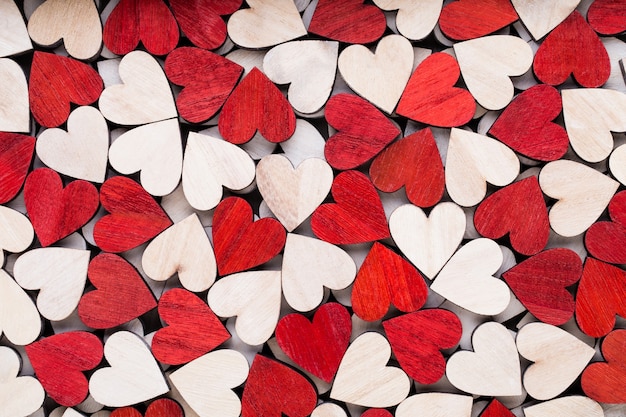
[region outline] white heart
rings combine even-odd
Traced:
[[[61,417],[85,417],[85,415],[81,413],[80,413],[72,408],[67,408]]]
[[[89,390],[94,400],[103,405],[110,407],[123,407],[146,401],[169,392],[169,387],[161,371],[148,346],[141,337],[128,331],[118,331],[109,337],[104,346],[104,355],[110,366],[101,368],[95,371],[89,380]]]
[[[7,339],[16,345],[26,345],[32,343],[40,335],[42,327],[42,322],[39,313],[32,300],[20,286],[14,281],[12,277],[3,270],[0,270],[0,336],[4,333]]]
[[[487,322],[476,329],[473,334],[472,341],[474,352],[468,351],[460,351],[453,354],[448,361],[446,371],[450,383],[460,390],[476,395],[495,396],[516,396],[522,394],[520,362],[514,340],[508,329],[498,322]]]
[[[201,417],[207,416],[238,417],[241,411],[241,403],[238,396],[231,389],[240,385],[246,380],[249,370],[249,366],[245,357],[239,351],[224,349],[208,353],[188,363],[171,374],[170,380],[190,407]],[[198,387],[203,387],[199,391]]]
[[[443,4],[443,0],[429,0],[425,1],[405,0],[374,0],[375,4],[382,9],[388,11],[398,10],[395,21],[398,31],[407,38],[413,40],[421,40],[430,34],[437,23]]]
[[[405,256],[427,277],[431,279],[437,274],[454,253],[460,244],[464,235],[466,227],[466,217],[464,211],[454,203],[445,202],[434,206],[428,218],[422,209],[411,204],[406,204],[396,209],[391,215],[389,221],[389,226],[392,238]]]
[[[11,59],[3,58],[0,61],[0,97],[3,97],[0,101],[0,131],[9,132],[30,132],[30,114],[28,90],[27,82],[24,73],[19,65]]]
[[[325,160],[324,151],[326,142],[318,130],[310,123],[303,119],[296,119],[296,129],[293,135],[287,140],[281,143],[281,148],[286,156],[291,162],[293,166],[297,166],[305,160],[311,158],[316,158]]]
[[[45,393],[39,381],[33,377],[29,376],[18,376],[20,368],[20,358],[16,352],[10,348],[5,346],[0,346],[0,415],[8,417],[22,417],[29,416],[42,406],[45,398]]]
[[[511,0],[514,7],[521,20],[524,24],[535,40],[541,39],[571,14],[580,2],[580,0]]]
[[[29,36],[22,16],[19,9],[13,0],[0,0],[0,14],[3,18],[3,22],[0,26],[0,57],[15,55],[28,51],[32,49],[32,44]]]
[[[315,408],[311,414],[311,417],[347,417],[347,415],[343,408],[338,405],[334,403],[329,402],[320,404]]]
[[[5,206],[0,206],[0,265],[4,264],[4,255],[2,249],[14,253],[19,253],[29,247],[33,240],[34,236],[34,230],[29,220],[21,213]]]
[[[381,408],[394,406],[403,401],[408,395],[411,385],[409,378],[401,368],[386,366],[391,356],[391,348],[386,338],[377,332],[366,332],[354,340],[346,351],[338,369],[330,394],[330,398],[361,406]]]
[[[616,179],[622,184],[626,184],[626,144],[617,147],[611,154],[609,161],[609,167],[611,172]]]
[[[552,417],[556,416],[579,417],[604,417],[605,414],[600,404],[590,398],[582,396],[566,396],[524,408],[524,415],[527,417]]]
[[[432,393],[424,393],[411,396],[398,405],[396,410],[395,417],[411,417],[415,416],[426,417],[471,417],[473,401],[471,396],[443,393]]]
[[[100,112],[93,107],[85,106],[76,109],[69,116],[67,123],[67,131],[57,128],[44,130],[39,136],[36,143],[37,154],[43,163],[60,173],[76,178],[99,183],[104,182],[107,168],[109,141],[109,131],[106,121]]]

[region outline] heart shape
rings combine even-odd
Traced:
[[[31,376],[18,376],[21,365],[20,355],[11,348],[4,346],[0,346],[0,411],[3,415],[10,416],[26,416],[37,411],[43,405],[46,395],[39,381]]]
[[[0,57],[4,57],[8,56],[17,55],[33,49],[32,44],[20,10],[15,2],[11,1],[3,1],[0,5],[0,15],[4,16],[4,23],[0,31]]]
[[[116,408],[110,415],[110,417],[160,417],[164,416],[171,417],[184,417],[184,413],[180,405],[176,401],[164,398],[163,399],[159,399],[153,402],[147,407],[145,415],[143,415],[133,407]]]
[[[515,417],[515,415],[504,405],[501,402],[494,398],[489,404],[483,411],[479,417]]]
[[[608,222],[596,222],[589,228],[585,236],[585,246],[592,256],[602,261],[617,264],[621,264],[626,262],[626,249],[621,243],[626,243],[626,229],[624,225],[626,222],[626,193],[620,191],[611,199],[608,209],[610,217],[612,221]],[[620,149],[618,148],[613,155]]]
[[[600,402],[609,403],[623,403],[626,398],[626,390],[623,383],[626,379],[626,365],[623,354],[626,343],[626,330],[620,330],[613,331],[607,335],[602,344],[602,352],[605,362],[600,362],[594,363],[588,366],[583,373],[581,381],[582,388],[585,394],[592,399]]]
[[[576,8],[581,0],[537,0],[530,2],[523,0],[511,0],[514,7],[521,20],[535,40],[539,40],[551,31],[569,16]]]
[[[571,417],[603,417],[605,414],[602,406],[595,401],[585,396],[568,396],[541,403],[528,407],[524,408],[524,413],[526,417],[551,417],[557,415],[557,413],[564,413]]]
[[[381,38],[386,28],[386,20],[382,11],[374,5],[364,5],[362,0],[319,0],[307,30],[311,33],[342,42],[353,44],[366,44],[374,42]]]
[[[622,0],[599,0],[592,3],[587,12],[587,19],[591,27],[597,32],[604,35],[616,35],[626,31],[626,3]]]
[[[609,160],[609,168],[614,177],[622,184],[626,183],[626,168],[624,168],[626,165],[626,146],[620,145],[615,148],[611,154]]]
[[[385,409],[375,408],[371,408],[367,410],[360,416],[363,417],[393,417],[393,416],[389,411]],[[340,417],[344,417],[342,416],[337,416]]]
[[[399,405],[396,411],[396,417],[406,417],[418,415],[422,417],[457,416],[461,417],[470,416],[472,409],[472,401],[471,396],[434,392],[432,393],[423,393],[410,396]],[[486,417],[482,413],[480,417]]]
[[[24,135],[4,132],[0,132],[0,204],[6,203],[13,199],[19,192],[29,170],[35,147],[35,138]]]
[[[396,27],[402,35],[411,40],[421,40],[428,36],[433,30],[439,18],[442,7],[443,0],[437,0],[425,2],[415,2],[411,0],[374,0],[374,3],[380,8],[387,11],[398,10],[395,20]]]
[[[489,0],[485,1],[469,0],[461,0],[459,1],[454,1],[446,5],[441,12],[439,23],[441,30],[447,37],[458,41],[462,41],[481,37],[493,33],[518,20],[517,13],[509,0]]]
[[[0,59],[0,95],[5,98],[6,102],[0,109],[0,129],[4,132],[30,132],[29,93],[29,88],[23,71],[19,65],[10,59],[3,59]]]
[[[28,345],[38,338],[42,329],[42,321],[38,311],[30,297],[4,270],[0,270],[0,318],[0,335],[4,335],[10,342],[16,345]],[[6,378],[0,378],[1,381]]]

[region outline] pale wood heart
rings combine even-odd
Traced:
[[[330,191],[333,180],[333,171],[329,164],[321,159],[313,158],[307,159],[295,168],[285,156],[279,155],[269,155],[262,158],[256,167],[257,185],[260,192],[269,208],[288,231],[292,231],[311,215],[324,200]]]
[[[99,108],[105,118],[114,123],[122,125],[140,125],[177,117],[177,111],[171,89],[163,70],[155,58],[143,51],[132,51],[123,57],[119,65],[119,76],[123,83],[107,87],[102,93],[99,100]]]
[[[324,151],[326,142],[318,130],[309,122],[303,119],[296,119],[296,129],[293,135],[286,141],[281,143],[281,147],[285,155],[291,162],[293,166],[297,166],[305,160],[311,158],[317,158],[325,160]]]
[[[80,413],[72,408],[67,408],[61,417],[85,417],[85,415],[81,413]]]
[[[587,397],[581,396],[566,396],[524,408],[524,413],[525,417],[559,417],[563,416],[570,417],[604,417],[605,414],[601,405],[595,401]]]
[[[192,292],[201,292],[207,290],[215,281],[217,270],[214,252],[209,239],[197,215],[192,213],[186,218],[170,227],[152,240],[145,250],[142,257],[142,268],[148,277],[157,281],[165,281],[176,273],[183,287]]]
[[[284,296],[289,305],[298,311],[309,311],[320,305],[324,296],[324,287],[334,290],[340,290],[346,288],[354,281],[356,274],[356,266],[351,256],[339,247],[317,239],[290,233],[286,237],[282,266],[282,283]]]
[[[451,356],[447,363],[446,374],[451,384],[461,390],[475,395],[496,396],[514,396],[522,394],[520,362],[515,342],[508,329],[498,322],[488,322],[476,328],[472,336],[472,343],[474,351],[458,351]]]
[[[569,160],[558,160],[547,164],[541,171],[539,177],[539,183],[542,190],[546,195],[558,200],[550,209],[549,218],[552,229],[561,236],[568,237],[579,235],[589,228],[599,217],[605,209],[619,186],[618,182],[588,166]]]
[[[107,168],[109,141],[109,132],[106,120],[98,110],[93,107],[85,106],[76,109],[69,116],[67,123],[67,131],[59,128],[46,129],[37,137],[36,150],[38,156],[44,164],[60,173],[76,178],[99,183],[104,182]]]
[[[26,249],[32,243],[34,236],[34,230],[29,220],[24,215],[17,211],[4,206],[0,206],[0,229],[3,233],[0,234],[0,265],[4,264],[4,255],[3,251],[8,251],[14,253],[19,253]]]
[[[46,395],[39,381],[33,377],[29,376],[18,376],[21,366],[21,361],[19,355],[11,348],[4,346],[0,346],[0,415],[8,417],[11,416],[29,416],[42,406]]]
[[[0,14],[3,18],[3,22],[0,26],[0,57],[16,55],[28,51],[32,49],[32,44],[23,18],[19,9],[13,0],[0,0]]]
[[[461,129],[453,128],[451,132],[447,153],[445,169],[446,188],[453,201],[462,206],[469,207],[480,203],[487,193],[487,182],[497,186],[505,186],[513,182],[520,172],[520,162],[514,152],[504,144],[492,138]]]
[[[237,191],[246,188],[254,181],[255,173],[255,167],[254,162],[248,154],[239,147],[219,138],[194,132],[190,132],[188,137],[183,164],[182,175],[182,183],[185,196],[190,205],[197,210],[210,210],[217,206],[222,199],[223,191],[222,187]]]
[[[131,174],[140,171],[140,182],[144,189],[152,195],[161,196],[171,193],[177,186],[181,177],[183,158],[180,128],[177,119],[171,119],[137,127],[119,136],[112,144],[109,150],[109,158],[112,168],[123,174]]]
[[[329,402],[327,403],[323,403],[317,406],[313,412],[312,411],[311,417],[347,417],[347,415],[343,408],[338,405],[334,403]]]
[[[407,38],[413,40],[421,40],[430,34],[437,23],[443,4],[443,0],[416,1],[414,0],[374,0],[375,4],[382,9],[388,11],[398,10],[395,21],[398,31]]]
[[[109,337],[104,346],[104,356],[111,367],[102,367],[95,371],[89,381],[89,391],[95,401],[109,407],[123,407],[142,402],[155,398],[168,392],[169,387],[157,362],[154,358],[148,346],[142,338],[130,331],[118,331]]]
[[[398,35],[389,35],[380,40],[374,53],[362,45],[350,45],[340,55],[338,61],[338,67],[341,74],[352,90],[389,114],[393,112],[407,84],[412,72],[414,55],[412,45],[405,37]]]
[[[278,321],[281,302],[281,271],[249,271],[230,275],[219,280],[209,290],[207,298],[209,306],[218,316],[225,317],[237,316],[235,328],[237,334],[245,344],[258,345],[265,343],[273,333]]]
[[[402,369],[386,365],[391,355],[391,346],[385,337],[375,332],[366,332],[354,340],[348,348],[339,366],[330,394],[330,398],[361,406],[383,408],[397,405],[407,397],[410,389],[411,383],[407,375]]]
[[[509,77],[522,75],[529,70],[533,62],[534,55],[530,46],[524,41],[518,37],[505,35],[493,35],[461,42],[454,45],[454,51],[458,61],[463,78],[470,92],[481,106],[489,110],[500,110],[510,103],[514,94],[514,85]]]
[[[40,45],[47,46],[52,46],[56,44],[62,39],[66,50],[72,57],[83,60],[92,58],[98,54],[101,48],[102,40],[102,25],[96,4],[91,0],[48,0],[39,6],[30,17],[28,24],[28,32],[33,41]]]
[[[305,114],[315,113],[322,108],[328,99],[334,85],[337,66],[338,49],[339,43],[332,41],[307,40],[284,43],[273,48],[266,54],[263,60],[263,70],[269,79],[278,84],[290,84],[288,91],[288,100],[296,111]]]
[[[223,349],[208,353],[188,363],[171,374],[170,380],[190,407],[200,416],[239,417],[241,410],[241,403],[238,396],[231,390],[240,385],[246,380],[249,370],[249,366],[245,357],[237,351],[228,349]],[[197,387],[202,387],[201,391]]]
[[[499,245],[490,239],[480,238],[469,242],[457,251],[443,268],[431,286],[431,290],[437,293],[453,303],[476,314],[487,315],[496,315],[505,310],[510,301],[510,291],[505,282],[492,276],[501,267],[503,260],[503,255]]]
[[[571,14],[580,2],[580,0],[511,0],[514,7],[521,20],[536,41],[541,39]]]
[[[28,87],[25,75],[20,66],[13,60],[3,57],[0,61],[0,97],[3,97],[0,101],[0,131],[9,132],[30,132],[30,111],[29,104]]]
[[[443,393],[434,393],[423,393],[415,395],[409,397],[400,404],[396,410],[395,417],[411,417],[415,416],[426,417],[446,417],[450,416],[459,417],[471,417],[473,401],[471,396]]]
[[[609,161],[609,167],[612,174],[622,185],[626,184],[626,145],[621,145],[616,148],[611,154]]]
[[[272,46],[306,35],[307,31],[293,0],[248,0],[249,9],[243,9],[234,13],[228,21],[228,35],[233,42],[241,47],[254,49]]]
[[[454,253],[460,244],[466,230],[466,217],[464,211],[454,203],[444,202],[435,206],[427,217],[423,210],[411,204],[406,204],[396,209],[391,215],[389,221],[389,226],[392,237],[398,247],[407,258],[427,277],[432,280]]]
[[[530,396],[539,400],[549,400],[564,392],[579,376],[595,354],[595,349],[561,328],[547,324],[538,322],[526,324],[518,333],[516,340],[518,350],[521,356],[535,363],[528,367],[524,374],[523,385]]]
[[[16,345],[26,345],[32,343],[40,335],[42,328],[42,322],[38,311],[30,297],[26,293],[13,279],[10,275],[3,270],[0,270],[0,335],[4,334],[9,341]]]

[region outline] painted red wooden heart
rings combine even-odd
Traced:
[[[24,201],[30,220],[42,246],[46,247],[69,235],[87,223],[95,213],[98,208],[98,192],[94,185],[84,180],[71,181],[64,189],[61,177],[54,170],[47,168],[39,168],[28,175],[24,187]]]
[[[479,417],[516,417],[506,406],[504,406],[501,402],[494,398],[483,411]]]
[[[80,403],[86,398],[89,388],[88,380],[82,372],[90,370],[99,365],[103,356],[103,348],[102,343],[96,335],[81,331],[77,331],[52,335],[24,347],[37,377],[49,396],[59,404],[63,406],[72,407]]]
[[[204,49],[215,49],[221,46],[224,42],[227,36],[227,26],[221,16],[232,14],[240,8],[243,0],[170,0],[170,5],[178,23],[189,40],[195,45]]]
[[[388,238],[390,234],[385,213],[379,196],[369,179],[363,174],[357,171],[345,171],[335,177],[331,190],[332,195],[336,203],[323,204],[314,211],[311,220],[311,227],[315,235],[319,238],[333,244],[351,244],[369,242]]]
[[[362,0],[319,0],[309,26],[309,32],[335,40],[353,44],[364,44],[374,42],[382,37],[386,28],[386,20],[382,11],[374,5],[364,5]]]
[[[439,21],[439,25],[443,33],[448,37],[455,40],[468,40],[484,36],[494,32],[518,20],[518,16],[510,0],[462,0],[451,2],[444,7],[440,15]]]
[[[590,5],[587,15],[587,19],[591,27],[597,32],[604,35],[615,35],[626,31],[626,0],[596,0]]]
[[[177,402],[170,399],[163,398],[155,401],[150,404],[147,409],[145,415],[142,415],[139,411],[132,407],[127,407],[115,409],[110,415],[110,417],[184,417],[184,413],[181,407]]]
[[[626,227],[626,191],[621,191],[613,196],[609,204],[608,208],[609,214],[612,220],[617,223],[621,224],[622,226]]]
[[[330,383],[334,377],[350,341],[352,326],[351,316],[345,307],[337,303],[328,303],[321,306],[316,312],[311,321],[301,314],[288,314],[280,320],[276,329],[276,340],[280,348],[298,365],[303,369],[323,380]]]
[[[32,62],[29,83],[29,93],[30,109],[37,122],[46,127],[55,127],[60,125],[68,119],[70,112],[70,104],[88,105],[94,102],[99,98],[103,88],[103,81],[99,74],[90,66],[74,59],[53,54],[35,51]]]
[[[622,191],[614,196],[609,204],[609,215],[613,221],[596,222],[589,228],[585,236],[585,246],[591,255],[605,262],[617,264],[626,264],[626,192]]]
[[[354,283],[352,294],[352,306],[356,315],[365,321],[375,321],[381,319],[388,311],[390,304],[394,305],[397,309],[403,312],[412,312],[422,308],[428,296],[428,289],[423,278],[416,268],[403,258],[379,242],[375,242],[362,264]]]
[[[580,258],[574,251],[564,248],[556,248],[544,251],[521,262],[505,272],[502,276],[516,296],[529,311],[533,315],[543,322],[557,326],[566,323],[572,316],[575,309],[575,301],[573,295],[565,288],[578,282],[582,273],[582,263]]]
[[[465,89],[454,87],[460,75],[460,68],[455,58],[445,53],[434,53],[424,60],[416,69],[409,80],[398,105],[396,112],[400,115],[422,123],[444,127],[452,127],[464,125],[473,118],[476,108],[476,104],[472,95]]]
[[[363,417],[393,417],[393,416],[390,412],[385,409],[377,408],[372,408],[367,410],[360,416]]]
[[[0,204],[3,204],[13,199],[19,192],[23,184],[29,169],[32,159],[35,146],[35,138],[30,136],[12,133],[0,132]]]
[[[170,226],[172,222],[159,205],[137,182],[122,176],[118,176],[108,179],[102,186],[100,192],[100,198],[102,205],[110,214],[103,217],[94,225],[94,240],[101,249],[108,252],[122,252],[136,247],[152,238]]]
[[[626,350],[626,330],[619,329],[612,332],[607,335],[602,344],[602,352],[605,362],[599,362],[593,363],[586,368],[582,375],[581,382],[582,389],[586,395],[596,401],[607,403],[622,403],[626,402],[626,357],[624,353]]]

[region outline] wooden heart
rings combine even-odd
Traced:
[[[485,1],[467,0],[462,0],[449,3],[442,9],[439,21],[440,28],[445,35],[450,38],[456,40],[467,40],[481,37],[497,31],[518,20],[518,15],[509,0],[489,0]]]
[[[21,54],[32,49],[32,44],[20,10],[14,1],[10,0],[5,0],[0,3],[0,15],[4,16],[4,23],[0,31],[0,57],[4,57]]]
[[[581,384],[583,390],[586,395],[594,400],[606,403],[623,403],[626,396],[626,391],[624,388],[624,382],[626,379],[626,364],[624,360],[623,352],[626,345],[626,330],[618,329],[608,334],[602,343],[602,352],[605,362],[599,362],[589,365],[582,375]]]
[[[319,0],[317,4],[308,29],[309,32],[338,41],[355,44],[365,44],[377,41],[384,33],[386,26],[385,16],[380,9],[373,5],[364,5],[362,0]]]
[[[611,200],[608,211],[612,221],[600,221],[595,223],[590,227],[585,235],[585,245],[590,255],[602,261],[617,264],[621,264],[626,259],[625,246],[621,244],[622,240],[626,242],[626,229],[624,225],[626,223],[624,215],[626,212],[626,193],[622,192],[618,192]],[[611,159],[618,153],[622,153],[619,147],[613,152]]]
[[[110,415],[110,417],[159,417],[163,416],[172,417],[185,417],[184,411],[179,403],[173,400],[165,398],[161,398],[152,402],[147,408],[145,414],[142,414],[133,407],[116,408]],[[81,417],[79,416],[71,416],[74,417]],[[64,415],[63,417],[69,417]]]
[[[549,401],[537,404],[524,408],[524,415],[527,417],[552,417],[560,413],[564,413],[570,417],[601,417],[605,416],[603,409],[596,401],[584,396],[568,396],[559,398]]]
[[[26,293],[13,279],[10,275],[3,270],[0,270],[0,335],[4,335],[10,342],[16,345],[28,345],[38,338],[42,329],[42,321],[38,311],[30,297]],[[5,404],[7,401],[0,401],[0,405]],[[0,365],[7,363],[0,361]],[[1,382],[6,378],[0,378]],[[4,393],[4,390],[0,390],[0,393]]]
[[[15,198],[21,189],[27,174],[30,168],[36,141],[33,137],[14,133],[0,132],[0,204],[4,204]]]
[[[625,7],[626,3],[622,0],[601,0],[593,2],[587,11],[587,19],[591,27],[597,32],[604,35],[616,35],[626,31],[626,11]]]
[[[438,0],[423,2],[416,2],[409,0],[374,0],[374,3],[381,9],[388,11],[398,10],[395,21],[396,26],[398,30],[402,35],[411,40],[421,40],[428,36],[432,31],[437,23],[442,8],[443,0]]]
[[[3,251],[8,251],[14,253],[20,253],[30,246],[34,237],[34,229],[29,220],[24,215],[17,211],[4,206],[0,206],[0,230],[4,231],[0,236],[0,263],[4,263],[5,260]]]
[[[30,132],[29,96],[29,90],[24,73],[20,66],[13,60],[3,57],[0,61],[0,95],[7,101],[0,109],[0,130],[4,132]]]
[[[515,417],[515,415],[504,405],[501,402],[494,398],[483,411],[480,415],[482,417]]]
[[[466,417],[470,417],[472,410],[472,396],[453,394],[433,392],[434,393],[423,393],[410,396],[399,405],[395,414],[396,417],[407,417],[419,415],[421,417],[441,417],[445,416]]]
[[[521,20],[524,24],[535,40],[539,40],[551,31],[571,14],[581,1],[579,0],[537,0],[530,2],[526,0],[511,0],[514,7]]]
[[[626,146],[620,145],[614,149],[609,159],[609,167],[612,175],[622,184],[626,184]]]
[[[0,414],[8,416],[28,416],[35,412],[43,405],[46,395],[42,386],[38,380],[31,376],[18,376],[21,368],[21,362],[18,353],[6,346],[0,346]]]

